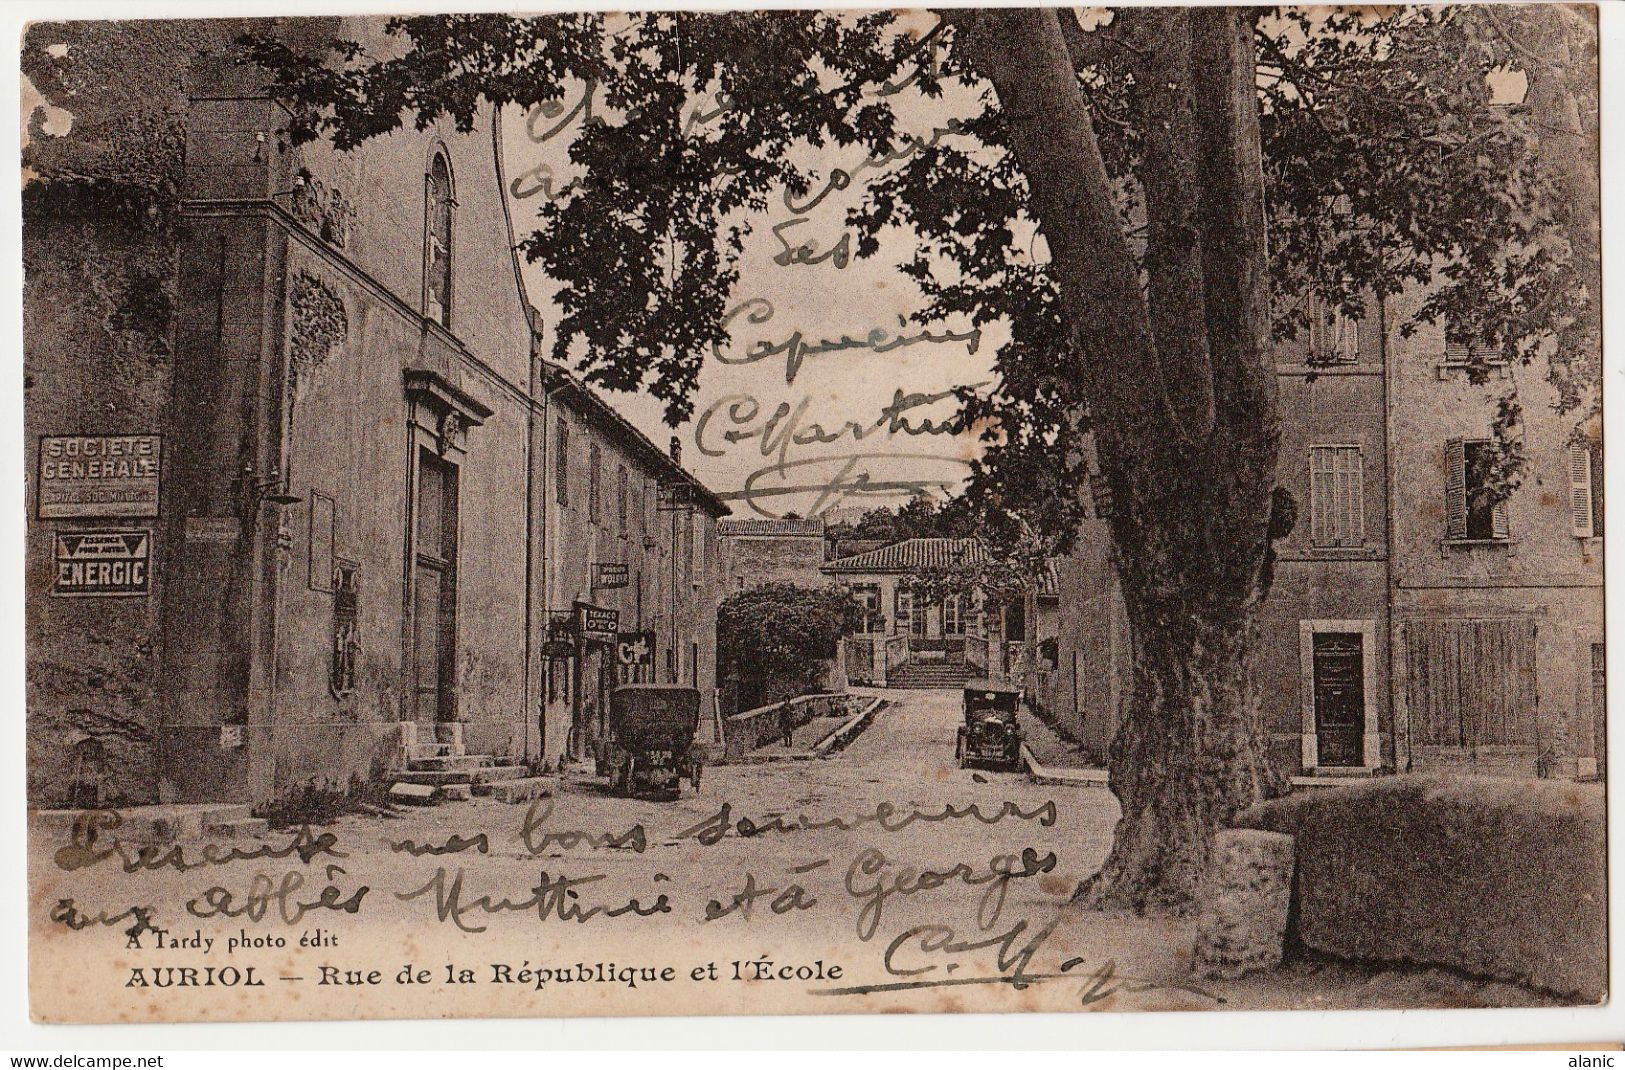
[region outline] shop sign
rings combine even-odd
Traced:
[[[158,516],[161,440],[158,434],[92,435],[41,436],[39,449],[38,516],[42,519],[73,517],[145,517]]]
[[[151,588],[151,532],[146,530],[57,532],[54,536],[54,554],[55,574],[52,594],[61,597],[107,597],[148,595]]]
[[[627,587],[629,582],[629,568],[625,563],[607,562],[599,562],[594,564],[593,582],[592,586],[596,589],[617,589]]]
[[[577,609],[580,633],[584,639],[609,644],[615,643],[618,631],[618,610],[605,609],[577,602]]]
[[[620,633],[617,638],[616,650],[618,663],[628,666],[652,665],[655,640],[653,631],[639,631],[641,632]]]
[[[544,658],[555,660],[573,658],[576,654],[576,614],[572,611],[550,611],[548,620],[547,637],[542,646],[541,653]]]

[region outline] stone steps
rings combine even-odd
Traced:
[[[455,784],[468,784],[477,785],[493,781],[513,779],[525,775],[527,767],[515,765],[486,765],[478,768],[455,769],[405,770],[396,774],[396,782],[438,787]]]
[[[408,758],[407,769],[414,772],[447,771],[469,771],[494,766],[495,760],[491,755],[452,755],[448,754],[428,757]]]
[[[552,794],[551,786],[553,777],[522,777],[488,782],[472,785],[474,794],[490,798],[495,802],[510,803],[548,797]]]
[[[923,664],[911,662],[888,672],[886,686],[891,688],[934,689],[962,688],[967,681],[978,677],[978,670],[968,666],[933,664]]]

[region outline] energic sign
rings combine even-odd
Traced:
[[[54,537],[55,576],[52,594],[58,596],[137,596],[150,594],[152,534],[144,529],[143,530],[59,532]]]
[[[161,439],[157,434],[93,435],[42,436],[39,451],[38,514],[41,519],[72,517],[148,517],[158,515]]]

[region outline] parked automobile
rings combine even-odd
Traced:
[[[694,744],[700,714],[701,696],[695,688],[655,684],[628,684],[616,688],[610,693],[609,734],[599,765],[599,774],[609,776],[612,790],[625,795],[656,795],[674,798],[680,793],[680,780],[687,779],[695,791],[699,790],[703,754]]]
[[[982,679],[969,681],[963,689],[964,721],[957,732],[956,755],[962,768],[977,765],[1007,769],[1020,767],[1022,738],[1017,716],[1022,698],[1022,689],[1007,682]]]

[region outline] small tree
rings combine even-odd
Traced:
[[[724,676],[738,679],[741,708],[777,701],[818,688],[830,660],[836,656],[838,640],[858,629],[863,607],[848,593],[838,588],[815,588],[784,584],[771,584],[731,594],[719,605],[717,630],[718,664]]]

